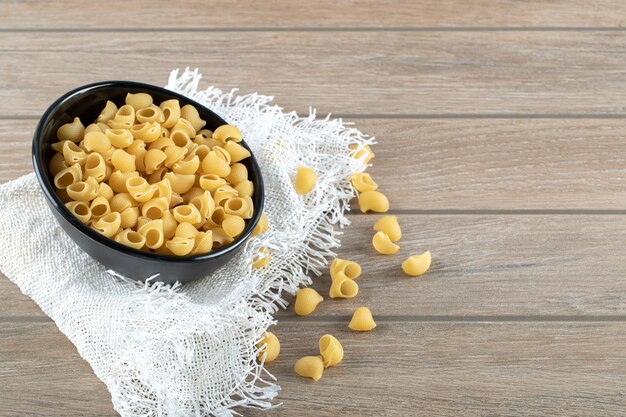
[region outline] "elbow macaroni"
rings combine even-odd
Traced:
[[[226,125],[208,129],[197,108],[189,104],[182,106],[176,98],[156,104],[148,93],[128,93],[123,103],[107,101],[98,116],[85,127],[79,117],[60,126],[56,131],[58,142],[51,145],[54,154],[48,164],[58,196],[77,219],[107,237],[132,248],[178,256],[198,255],[228,245],[243,233],[254,211],[252,200],[255,188],[243,161],[251,156],[249,150],[241,144],[242,136],[237,127]],[[269,251],[263,247],[254,260],[254,267],[264,267],[269,261]],[[267,230],[267,223],[263,216],[259,230]]]
[[[389,236],[389,237],[392,242],[396,242],[400,240],[402,235],[400,227],[396,216],[384,216],[376,222],[374,226],[374,230],[382,232]]]
[[[322,377],[324,369],[324,364],[323,360],[321,356],[305,356],[297,361],[294,366],[294,371],[300,376],[311,378],[315,381],[318,381]]]
[[[360,210],[364,213],[369,211],[380,212],[387,212],[389,209],[389,202],[387,198],[383,193],[376,191],[366,191],[359,194],[358,201]]]
[[[274,333],[270,332],[266,332],[261,340],[257,343],[257,347],[260,349],[258,355],[258,360],[261,362],[269,363],[274,361],[279,355],[280,351],[280,343],[278,339]]]
[[[365,307],[358,307],[354,312],[351,320],[348,326],[351,329],[355,331],[369,331],[376,327],[372,314],[369,308]]]
[[[295,190],[298,194],[303,195],[308,194],[314,187],[317,180],[317,175],[312,169],[305,167],[298,167],[296,175],[294,181],[294,186]]]
[[[294,310],[297,315],[304,316],[311,314],[323,300],[323,297],[315,290],[311,288],[304,288],[298,290],[296,294],[296,299],[294,305]]]
[[[360,265],[353,261],[337,258],[335,258],[330,266],[330,271],[331,279],[333,280],[343,274],[346,277],[353,280],[358,278],[361,274],[362,270]]]
[[[324,368],[337,365],[341,362],[344,356],[344,351],[342,345],[333,335],[327,334],[321,337],[319,341],[319,349],[323,360]]]
[[[375,250],[381,254],[388,255],[395,254],[400,248],[399,246],[393,243],[388,235],[381,231],[376,232],[372,239],[372,243]]]
[[[427,272],[430,267],[431,263],[431,253],[427,251],[423,253],[424,254],[411,256],[402,263],[402,268],[405,273],[410,276],[419,276]]]
[[[358,173],[351,176],[351,181],[355,189],[360,192],[373,191],[377,190],[378,186],[376,182],[371,178],[370,174],[366,173]]]
[[[358,284],[354,280],[349,278],[344,274],[340,272],[333,280],[329,292],[329,296],[332,298],[353,298],[358,294],[359,288]]]

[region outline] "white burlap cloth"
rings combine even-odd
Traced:
[[[281,296],[311,282],[308,273],[318,274],[339,243],[332,225],[348,223],[343,214],[353,193],[349,180],[350,175],[365,168],[364,161],[350,158],[348,146],[371,144],[372,140],[337,120],[316,120],[315,115],[303,118],[270,105],[271,98],[255,94],[244,96],[225,94],[214,88],[198,92],[199,72],[186,70],[182,75],[173,70],[167,87],[197,100],[240,128],[259,161],[266,185],[266,212],[270,225],[269,232],[251,239],[239,256],[214,275],[183,286],[144,285],[110,275],[105,268],[81,251],[63,232],[52,217],[33,174],[0,186],[0,270],[26,294],[31,297],[75,345],[110,391],[114,408],[123,416],[227,416],[242,410],[236,406],[268,408],[279,389],[271,375],[256,361],[258,340],[273,320],[271,314],[284,302]],[[299,165],[312,167],[320,175],[316,188],[306,197],[296,195],[291,184],[293,175]],[[271,248],[271,263],[258,271],[251,268],[251,257],[262,245]]]

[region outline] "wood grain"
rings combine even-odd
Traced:
[[[370,172],[390,199],[393,210],[429,209],[623,209],[626,205],[626,157],[622,151],[626,128],[622,120],[596,119],[565,120],[559,119],[533,119],[423,120],[385,119],[353,119],[357,128],[377,138],[379,144],[374,147],[377,157]],[[37,120],[0,120],[0,183],[13,179],[32,171],[29,148]]]
[[[380,216],[351,216],[354,223],[347,229],[338,255],[361,263],[364,273],[359,279],[360,291],[356,298],[349,300],[332,300],[328,298],[329,280],[327,275],[315,279],[314,287],[327,299],[312,316],[302,321],[325,320],[333,316],[345,322],[357,306],[368,305],[375,314],[408,317],[437,316],[456,317],[505,316],[626,316],[626,301],[622,295],[626,288],[624,280],[626,252],[626,223],[621,221],[621,216],[487,215],[440,215],[432,216],[400,215],[399,220],[403,229],[400,252],[392,257],[376,254],[371,245],[372,225]],[[30,316],[43,314],[6,279],[0,279],[0,316]],[[399,265],[407,256],[429,250],[433,253],[433,263],[430,272],[421,278],[406,278]],[[289,311],[279,314],[279,319],[292,316]]]
[[[60,95],[82,84],[107,79],[129,79],[164,85],[171,70],[188,66],[201,68],[206,81],[201,85],[214,84],[226,90],[237,87],[244,93],[256,91],[274,96],[285,109],[306,112],[310,106],[317,107],[320,113],[463,115],[526,113],[531,114],[578,114],[599,113],[622,115],[626,99],[626,32],[534,32],[287,32],[252,33],[233,32],[160,34],[156,32],[125,33],[121,36],[88,31],[80,34],[56,32],[21,33],[7,32],[2,35],[0,70],[0,116],[37,116]]]
[[[383,322],[371,333],[357,334],[338,323],[281,323],[274,330],[281,339],[281,357],[267,367],[280,381],[282,388],[279,398],[283,406],[265,413],[239,409],[247,416],[283,416],[308,415],[312,409],[317,415],[373,416],[422,415],[436,416],[479,415],[516,416],[523,410],[523,415],[620,415],[626,406],[620,382],[626,377],[626,336],[621,323],[445,323]],[[0,327],[0,382],[3,388],[0,394],[0,411],[1,415],[114,416],[104,385],[87,372],[88,366],[51,323],[24,323]],[[293,375],[293,363],[301,356],[316,354],[319,336],[332,332],[342,343],[346,353],[342,364],[326,370],[323,378],[316,383]]]
[[[0,5],[0,25],[4,28],[18,29],[63,28],[109,29],[113,28],[180,29],[198,28],[207,29],[302,27],[309,28],[357,27],[448,27],[465,26],[508,27],[512,26],[537,27],[573,26],[578,27],[602,26],[619,27],[625,24],[626,6],[620,2],[607,0],[588,2],[579,0],[567,1],[533,1],[519,2],[507,0],[488,1],[484,0],[444,0],[440,1],[416,0],[385,1],[377,0],[324,1],[308,2],[289,0],[263,2],[262,8],[254,0],[236,1],[202,1],[196,0],[181,2],[139,0],[131,2],[115,0],[100,4],[96,13],[79,0],[41,0],[17,1],[1,0]]]

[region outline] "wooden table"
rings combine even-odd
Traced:
[[[0,183],[30,172],[30,139],[39,115],[57,96],[78,85],[104,79],[131,79],[164,85],[172,68],[199,67],[207,84],[273,95],[284,108],[306,112],[309,106],[343,117],[379,140],[372,174],[389,197],[404,229],[403,254],[430,249],[434,257],[431,273],[419,279],[405,279],[399,271],[400,257],[375,256],[369,242],[374,217],[353,212],[340,255],[361,262],[365,270],[358,299],[324,303],[314,316],[304,319],[282,312],[276,330],[283,342],[282,358],[269,367],[282,385],[282,407],[265,414],[243,410],[246,415],[296,416],[313,415],[373,416],[440,415],[617,415],[626,413],[626,155],[626,29],[626,3],[618,1],[397,0],[302,1],[179,2],[110,0],[92,8],[77,0],[0,1]],[[50,320],[6,278],[0,277],[0,415],[115,416],[105,387]],[[293,376],[294,360],[313,351],[319,336],[328,331],[344,341],[346,360],[316,383]],[[352,334],[345,325],[356,305],[370,305],[380,326],[370,334]],[[315,282],[316,289],[327,292],[327,276]]]

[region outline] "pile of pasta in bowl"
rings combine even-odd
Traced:
[[[121,107],[109,100],[95,121],[85,127],[78,117],[60,127],[57,132],[58,141],[51,146],[55,152],[49,164],[57,194],[71,213],[79,220],[101,234],[131,248],[177,256],[200,255],[230,244],[242,234],[254,212],[253,197],[255,188],[242,161],[252,155],[242,144],[242,134],[235,126],[223,125],[212,131],[204,128],[206,124],[194,106],[188,104],[181,107],[177,98],[155,104],[151,95],[144,93],[129,93]]]

